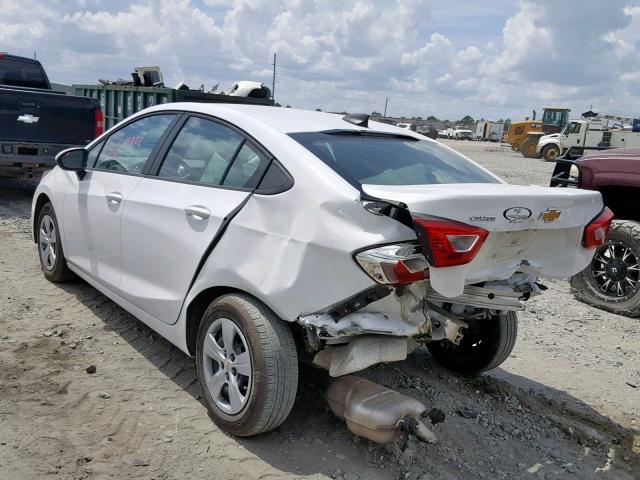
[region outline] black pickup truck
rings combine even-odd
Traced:
[[[63,92],[54,91],[42,66],[37,60],[0,53],[0,176],[32,178],[41,175],[43,170],[54,166],[56,154],[66,148],[85,145],[103,132],[103,115],[97,99],[68,95]]]

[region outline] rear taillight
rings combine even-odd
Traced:
[[[582,242],[584,247],[588,249],[592,249],[604,244],[607,235],[613,219],[613,212],[608,207],[604,207],[600,214],[596,217],[585,227]]]
[[[102,110],[99,108],[94,109],[94,138],[96,138],[103,134],[104,130],[104,118]]]
[[[399,244],[382,246],[360,252],[355,255],[355,259],[367,274],[378,283],[382,284],[403,285],[422,280],[426,278],[428,265],[425,258],[419,251],[419,246],[415,244],[405,243]]]
[[[473,260],[489,234],[487,230],[474,226],[446,219],[435,217],[414,217],[415,229],[422,248],[429,263],[434,267],[448,267],[466,264]]]

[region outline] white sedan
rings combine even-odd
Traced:
[[[54,283],[82,278],[194,358],[205,401],[215,422],[233,434],[248,436],[271,430],[286,420],[296,397],[299,359],[317,364],[335,377],[363,369],[375,363],[402,360],[419,345],[427,345],[438,362],[457,372],[474,373],[494,368],[507,358],[516,340],[518,303],[541,291],[540,277],[563,278],[581,271],[590,261],[595,247],[603,243],[611,218],[598,192],[511,185],[449,148],[406,129],[369,121],[368,115],[340,115],[271,107],[177,103],[153,107],[126,119],[84,148],[69,149],[58,156],[58,166],[43,178],[35,194],[32,209],[34,234],[44,275]]]

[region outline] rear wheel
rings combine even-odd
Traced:
[[[546,161],[555,161],[559,155],[560,151],[557,145],[552,144],[545,147],[544,148],[542,152],[543,156]]]
[[[464,335],[458,346],[447,340],[427,344],[427,346],[437,363],[450,370],[465,374],[476,374],[496,368],[506,360],[515,346],[517,335],[517,316],[515,312],[507,312],[500,315],[495,315],[491,319],[466,321],[470,327],[464,331]]]
[[[525,139],[521,145],[519,149],[524,157],[529,158],[540,158],[541,154],[537,153],[537,149],[536,151],[538,141],[538,137],[530,137]]]
[[[640,316],[640,223],[622,220],[613,221],[606,243],[596,250],[593,260],[589,266],[571,279],[571,285],[576,298],[590,305],[609,311],[635,317]]]
[[[57,283],[63,283],[74,279],[75,275],[68,267],[64,254],[59,228],[55,212],[51,203],[47,203],[43,205],[38,214],[36,236],[36,240],[41,268],[46,278],[51,281]]]
[[[298,375],[297,353],[290,329],[265,306],[248,295],[224,295],[212,303],[206,311],[200,324],[196,348],[196,363],[198,377],[209,414],[219,427],[237,436],[252,436],[274,429],[286,419],[292,408],[297,391]]]

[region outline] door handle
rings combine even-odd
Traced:
[[[208,219],[211,213],[210,210],[205,207],[201,206],[190,206],[185,208],[186,215],[197,220],[203,220]]]
[[[118,204],[122,201],[123,197],[123,195],[119,192],[112,192],[110,193],[105,195],[106,198],[108,203]]]

